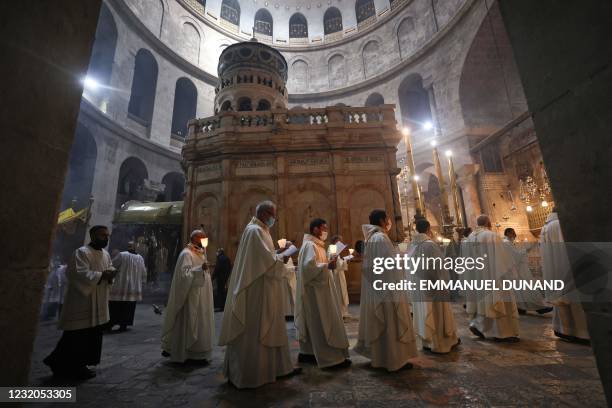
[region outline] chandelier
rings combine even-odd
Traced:
[[[536,204],[539,200],[540,205],[545,208],[549,206],[547,198],[551,196],[551,188],[549,182],[548,177],[542,162],[540,162],[540,174],[542,182],[540,186],[535,178],[529,175],[519,179],[519,198],[526,206],[526,212],[532,212],[533,208],[532,204]]]

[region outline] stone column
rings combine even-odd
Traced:
[[[475,164],[467,164],[458,169],[457,173],[457,184],[461,189],[463,197],[463,201],[466,217],[466,224],[474,229],[476,219],[482,212],[482,206],[480,200],[476,176],[479,170],[479,166]]]
[[[0,128],[3,136],[0,141],[0,184],[6,199],[0,203],[0,223],[5,233],[0,237],[3,259],[0,274],[0,358],[2,365],[0,372],[0,386],[18,386],[27,384],[32,350],[37,329],[40,306],[48,270],[51,243],[54,236],[60,202],[78,115],[83,87],[79,79],[86,75],[101,5],[101,0],[77,1],[60,0],[51,2],[24,0],[18,2],[8,1],[0,2],[0,54],[2,58],[0,73],[3,105],[0,111]]]
[[[612,3],[605,1],[596,2],[590,7],[581,2],[565,2],[562,8],[553,0],[526,1],[500,0],[499,5],[512,47],[545,164],[555,196],[555,203],[566,242],[612,242],[610,211],[612,207],[612,191],[609,187],[612,174],[610,131],[612,127],[612,110],[610,102],[612,91],[612,49],[610,45],[612,38]],[[596,302],[583,302],[593,349],[608,404],[612,403],[612,300],[608,297]],[[609,271],[609,262],[600,259],[594,249],[589,271],[573,270],[579,290],[592,281],[591,271]]]

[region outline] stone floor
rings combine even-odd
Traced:
[[[142,304],[137,307],[136,326],[126,333],[105,335],[102,362],[98,368],[98,377],[77,385],[77,404],[92,407],[232,407],[236,406],[323,407],[339,406],[379,407],[434,406],[544,406],[605,407],[602,388],[590,347],[567,343],[553,337],[550,316],[521,315],[521,342],[516,344],[500,344],[476,339],[468,332],[466,314],[457,306],[455,310],[462,344],[457,351],[446,355],[422,354],[414,360],[415,369],[391,374],[370,368],[366,360],[352,352],[353,367],[335,372],[323,371],[305,364],[303,374],[253,390],[237,390],[222,378],[223,347],[215,347],[212,363],[205,367],[176,366],[166,362],[160,355],[159,335],[162,317],[153,313],[150,305]],[[31,377],[31,385],[70,385],[56,382],[41,361],[53,348],[60,334],[52,323],[42,323],[35,347]],[[352,346],[356,341],[358,324],[356,319],[346,325]],[[294,337],[293,322],[288,324],[293,358],[297,358],[297,343]],[[359,316],[358,306],[351,306],[351,314]],[[222,313],[216,313],[217,334]]]

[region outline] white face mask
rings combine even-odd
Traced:
[[[328,232],[327,231],[323,231],[321,234],[320,240],[324,241],[326,240],[328,236]]]
[[[265,222],[268,227],[268,228],[272,228],[272,226],[273,226],[275,222],[275,218],[273,217],[271,217],[267,219],[266,222]]]

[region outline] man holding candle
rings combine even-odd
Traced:
[[[270,233],[276,218],[276,205],[270,201],[263,201],[256,206],[256,214],[245,228],[240,241],[229,285],[219,341],[220,346],[226,346],[224,366],[224,375],[236,388],[254,388],[272,382],[281,377],[299,373],[300,369],[294,369],[290,356],[283,305],[287,270],[285,266],[288,257],[276,252]]]
[[[190,236],[190,242],[179,255],[175,269],[168,299],[162,331],[162,355],[174,362],[197,361],[205,364],[210,358],[212,352],[214,335],[214,313],[212,283],[206,257],[205,249],[208,243],[208,239],[202,230],[194,230]]]
[[[340,306],[340,300],[336,289],[332,272],[337,266],[336,258],[337,254],[335,245],[330,249],[331,261],[327,256],[324,243],[328,233],[328,227],[325,221],[321,219],[315,219],[310,222],[309,234],[305,234],[298,258],[297,295],[295,317],[295,323],[300,347],[299,362],[316,362],[320,368],[345,367],[350,365],[348,349],[349,345],[342,317]]]
[[[345,274],[348,269],[348,265],[347,260],[350,259],[348,246],[345,246],[342,242],[342,237],[339,235],[335,235],[330,238],[331,244],[328,248],[328,258],[331,258],[330,249],[334,244],[337,250],[336,267],[333,271],[334,281],[339,300],[340,300],[340,307],[342,318],[351,318],[348,308],[349,304],[349,299],[347,287],[346,276]],[[344,249],[339,248],[340,244]]]
[[[395,268],[386,270],[381,275],[374,274],[373,269],[374,259],[379,257],[386,258],[395,258],[397,250],[387,235],[391,228],[391,221],[383,209],[372,210],[369,219],[370,223],[362,226],[365,239],[363,261],[358,342],[354,349],[358,353],[370,359],[372,367],[385,369],[390,372],[413,367],[409,360],[417,356],[417,350],[410,307],[410,301],[406,291],[378,291],[374,289],[373,284],[375,280],[381,280],[385,283],[397,283],[406,278],[404,270]]]

